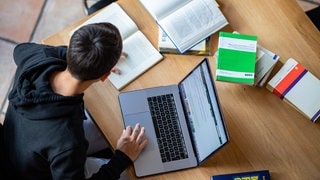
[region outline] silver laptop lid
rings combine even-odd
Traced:
[[[198,64],[196,68],[191,72],[179,83],[179,87],[181,95],[181,99],[183,103],[185,111],[185,114],[194,149],[199,163],[203,162],[206,159],[212,154],[229,142],[229,139],[226,128],[218,97],[207,58],[205,58],[202,62]]]

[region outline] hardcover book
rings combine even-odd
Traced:
[[[275,65],[278,61],[280,57],[280,56],[259,45],[256,46],[258,46],[257,51],[257,58],[255,70],[255,81],[254,85],[257,86],[261,87],[264,86],[273,69]]]
[[[149,0],[140,0],[141,3],[150,14],[176,47],[180,53],[183,53],[190,49],[214,33],[218,31],[228,24],[227,20],[219,8],[214,0],[163,0],[159,1]]]
[[[107,77],[117,90],[121,89],[147,70],[164,58],[155,47],[151,43],[144,34],[140,31],[135,23],[117,3],[112,3],[85,22],[81,25],[78,28],[84,25],[92,23],[103,22],[109,22],[116,26],[119,30],[123,40],[123,51],[129,55],[124,58],[122,57],[116,65],[120,70],[121,72],[120,76],[119,74],[112,73]]]
[[[255,79],[255,66],[256,62],[257,42],[257,36],[244,34],[240,34],[225,32],[219,32],[219,38],[217,55],[217,59],[216,80],[221,81],[236,83],[246,84],[250,85],[254,85]]]
[[[243,172],[237,173],[225,174],[215,175],[211,176],[211,180],[270,180],[270,175],[269,170],[258,170],[260,171],[255,171]]]
[[[267,89],[274,93],[277,96],[292,106],[304,115],[309,119],[314,122],[319,118],[320,114],[320,80],[294,59],[293,58],[289,58],[277,73],[273,77],[267,84]]]

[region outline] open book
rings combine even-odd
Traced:
[[[84,25],[93,23],[102,22],[109,22],[116,26],[119,30],[121,34],[123,41],[123,52],[127,53],[128,57],[120,59],[116,66],[120,69],[121,73],[120,75],[112,73],[110,75],[108,78],[115,87],[115,88],[119,90],[132,81],[147,70],[158,62],[164,58],[158,51],[138,28],[134,22],[117,3],[112,3],[97,14],[92,17],[77,28],[76,29]]]
[[[221,29],[229,23],[227,21],[214,0],[163,0],[159,1],[149,0],[139,0],[142,4],[156,21],[160,27],[166,34],[169,37],[181,54],[185,52],[214,33]]]
[[[159,38],[158,43],[159,51],[160,53],[175,54],[181,54],[177,49],[172,42],[168,37],[163,31],[160,27],[159,29]],[[196,45],[182,54],[185,55],[210,55],[210,37],[207,38]]]

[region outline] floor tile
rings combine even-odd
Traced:
[[[7,93],[9,89],[15,72],[16,66],[14,63],[12,55],[13,50],[15,46],[16,45],[6,41],[0,40],[0,108],[1,114],[5,111],[7,104],[6,105],[7,97]]]
[[[64,1],[66,0],[47,0],[47,3],[44,9],[44,11],[40,20],[37,28],[36,28],[34,36],[31,41],[34,42],[41,43],[42,40],[64,28],[73,24],[85,17],[85,16],[82,5],[82,1],[78,0]]]
[[[316,8],[318,5],[310,3],[306,1],[297,1],[301,8],[305,11],[306,11]],[[320,3],[320,0],[319,1],[318,3]]]
[[[15,44],[9,43],[5,41],[2,41],[0,40],[0,83],[0,100],[2,99],[1,97],[3,97],[2,94],[5,93],[6,89],[8,89],[15,71],[16,67],[16,66],[13,60],[13,55],[12,55]],[[1,104],[1,100],[0,102]]]
[[[43,5],[46,0],[1,0],[0,13],[0,21],[2,25],[0,27],[0,37],[6,38],[11,40],[15,42],[25,42],[29,40],[34,28],[37,21]]]
[[[0,8],[0,22],[5,25],[0,27],[0,81],[0,122],[2,122],[8,103],[6,96],[11,84],[12,79],[16,68],[12,56],[13,50],[17,43],[32,41],[33,42],[41,43],[41,40],[76,22],[86,16],[85,15],[83,10],[82,1],[48,0],[14,0],[16,1],[8,0],[3,0],[2,5]],[[43,12],[41,15],[41,9],[44,4]],[[13,21],[12,22],[12,17],[17,20]],[[15,12],[11,10],[15,8]]]

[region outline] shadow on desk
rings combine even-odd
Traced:
[[[307,16],[310,18],[313,23],[317,28],[319,31],[320,29],[320,6],[319,6],[316,8],[312,9],[308,11],[306,11]]]

